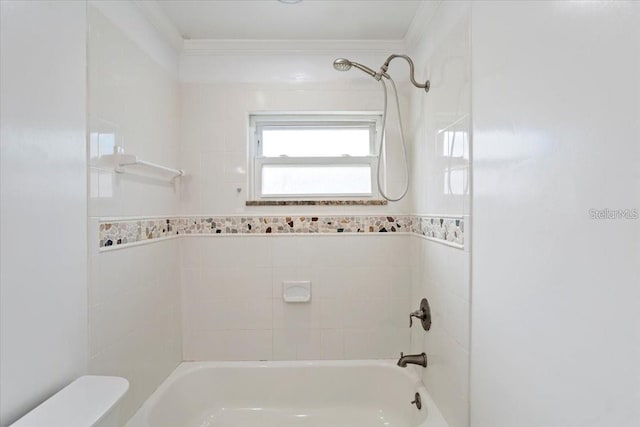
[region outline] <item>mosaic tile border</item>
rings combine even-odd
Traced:
[[[384,233],[412,233],[459,246],[464,246],[464,222],[462,218],[449,218],[425,216],[397,215],[357,216],[342,215],[340,216],[215,216],[175,217],[114,221],[100,221],[99,226],[99,246],[104,249],[162,238],[185,235],[281,234]]]
[[[105,221],[99,223],[99,248],[114,246],[124,245],[181,234],[175,229],[176,222],[176,218],[165,218],[163,219],[146,219],[126,221]]]
[[[412,221],[412,233],[416,234],[436,240],[442,241],[464,247],[464,219],[460,217],[455,218],[449,217],[413,216]]]
[[[176,224],[180,234],[297,234],[322,233],[367,233],[390,232],[410,232],[411,225],[409,216],[248,216],[246,217],[210,217],[180,218]]]

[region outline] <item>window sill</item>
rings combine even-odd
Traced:
[[[389,204],[387,200],[251,200],[245,202],[246,206],[381,206]]]

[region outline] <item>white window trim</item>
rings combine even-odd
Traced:
[[[355,198],[365,200],[371,200],[380,198],[376,176],[377,171],[379,135],[381,128],[381,112],[328,112],[278,113],[249,113],[248,149],[248,168],[249,192],[251,200],[350,200]],[[320,129],[328,125],[337,126],[344,126],[349,128],[366,126],[370,128],[370,156],[314,157],[265,157],[261,155],[262,146],[259,142],[262,137],[262,131],[263,127],[277,128],[279,124],[288,128],[297,126],[309,128],[315,125]],[[371,175],[371,193],[335,194],[307,194],[265,195],[261,194],[262,166],[271,164],[284,165],[333,166],[341,166],[366,165],[370,167]]]

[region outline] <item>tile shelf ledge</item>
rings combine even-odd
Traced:
[[[250,200],[245,202],[245,206],[384,206],[388,204],[388,200],[377,199],[375,200]]]

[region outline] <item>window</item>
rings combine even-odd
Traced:
[[[250,143],[250,163],[252,191],[254,199],[317,199],[372,198],[377,195],[376,172],[377,161],[376,144],[381,116],[373,114],[257,114],[250,117],[251,134]]]

